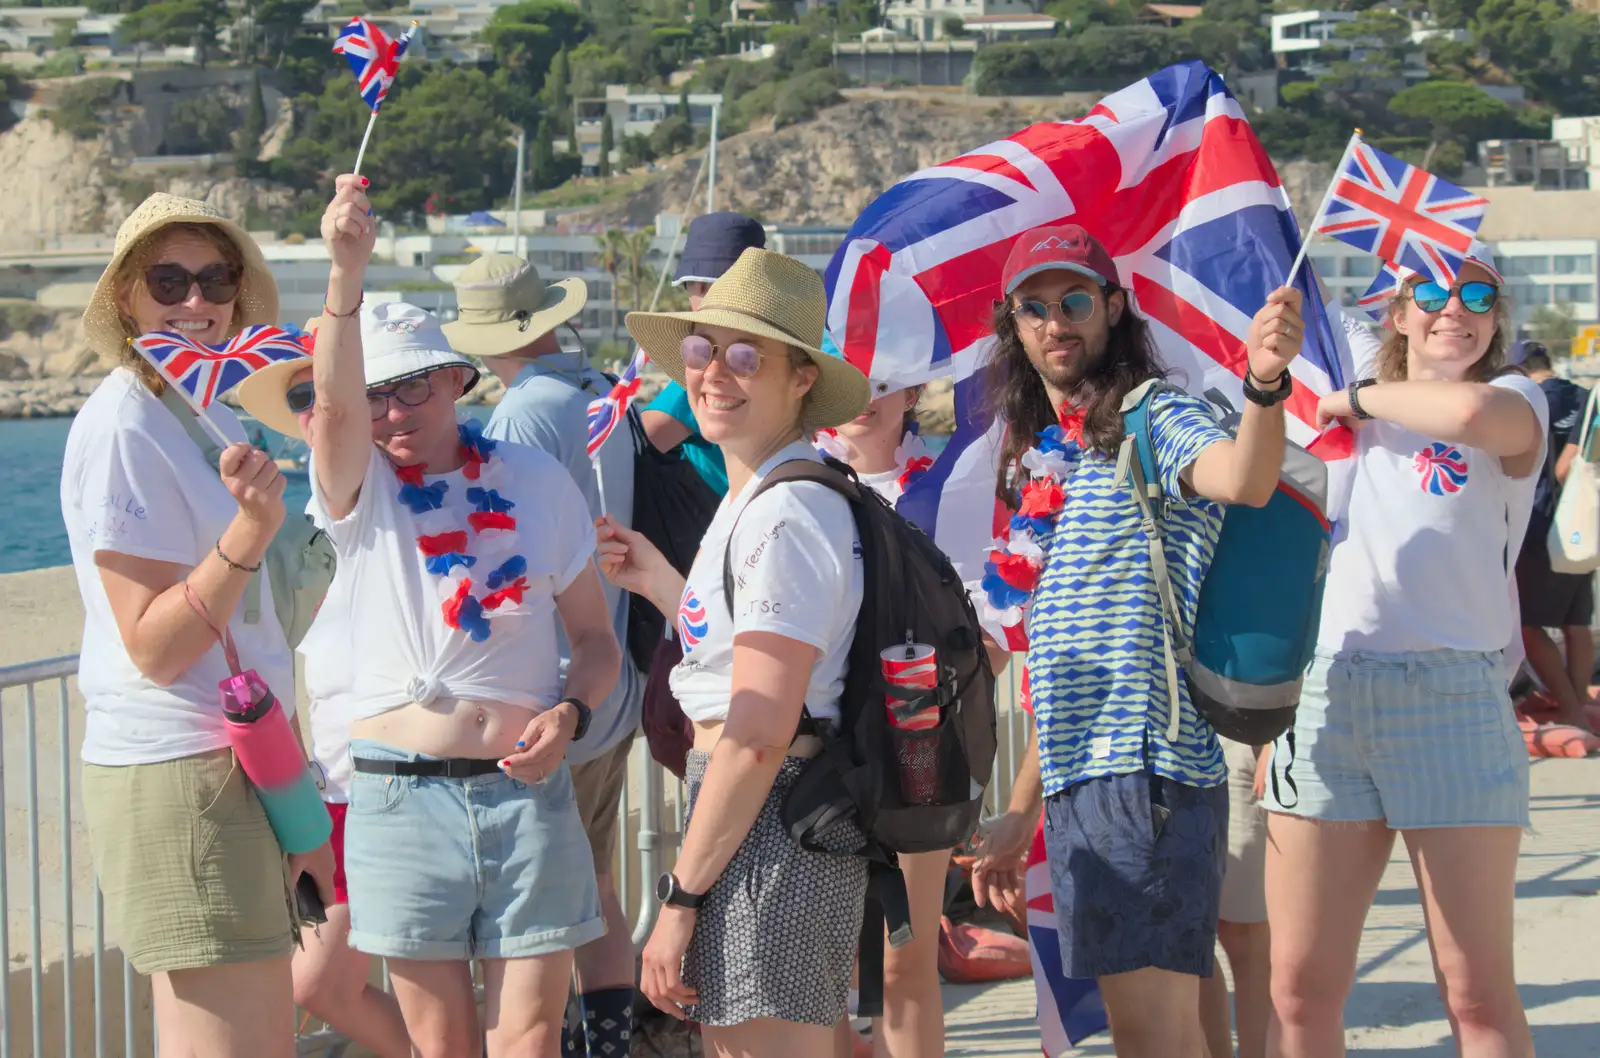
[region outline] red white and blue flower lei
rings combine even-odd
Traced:
[[[1026,644],[1026,617],[1046,559],[1042,545],[1065,505],[1067,481],[1082,455],[1082,416],[1074,416],[1037,434],[1040,443],[1022,455],[1021,466],[1029,478],[1020,491],[1019,504],[1009,520],[1007,537],[997,539],[983,570],[980,621],[985,627],[1005,629],[1006,639],[1013,649]]]
[[[921,438],[918,424],[913,424],[905,433],[893,456],[898,473],[896,481],[902,493],[931,467],[934,461],[933,455]],[[815,446],[822,454],[848,463],[848,451],[833,427],[817,431],[814,441]]]
[[[467,514],[467,527],[463,530],[443,509],[443,499],[450,486],[447,481],[424,483],[425,464],[393,468],[401,484],[398,500],[414,514],[420,532],[416,539],[428,572],[439,579],[442,615],[448,626],[466,633],[476,643],[490,638],[489,617],[522,612],[523,596],[528,589],[526,559],[517,550],[517,519],[509,513],[517,504],[501,495],[498,487],[505,484],[505,461],[493,453],[498,444],[483,435],[481,424],[469,419],[458,426],[463,477],[478,484],[466,488],[466,499],[475,509]],[[470,571],[480,566],[489,571],[482,581],[486,591],[477,595]]]

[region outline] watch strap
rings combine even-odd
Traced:
[[[1268,408],[1278,405],[1287,399],[1293,391],[1293,378],[1286,367],[1275,381],[1282,383],[1276,389],[1262,390],[1257,384],[1264,381],[1256,378],[1248,367],[1243,380],[1243,391],[1246,398],[1259,406]]]
[[[572,736],[572,741],[579,741],[587,734],[592,718],[592,710],[580,699],[568,696],[562,699],[557,703],[557,707],[563,704],[572,704],[578,713],[578,720]]]
[[[1353,416],[1359,420],[1370,420],[1374,417],[1360,405],[1359,391],[1370,386],[1377,384],[1378,380],[1369,378],[1352,382],[1346,387],[1347,397]]]

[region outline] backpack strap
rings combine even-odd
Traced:
[[[853,504],[860,499],[859,487],[850,477],[829,465],[802,458],[788,461],[775,468],[764,477],[739,514],[769,489],[784,483],[810,481],[826,486]],[[737,517],[725,549],[723,575],[725,602],[731,619],[733,612],[734,581],[731,564],[732,537],[737,527]],[[795,737],[820,734],[819,726],[803,704],[802,713]]]
[[[163,404],[177,419],[185,431],[200,449],[202,457],[220,476],[220,458],[222,450],[198,423],[196,414],[168,385],[163,387],[160,399]],[[251,625],[259,623],[261,610],[261,596],[260,579],[262,575],[259,570],[250,575],[242,600],[244,622]]]
[[[1161,610],[1163,642],[1169,713],[1167,735],[1169,742],[1175,742],[1180,733],[1181,697],[1178,667],[1191,665],[1193,653],[1182,623],[1182,612],[1177,603],[1166,558],[1164,521],[1169,504],[1162,487],[1150,434],[1149,407],[1153,394],[1169,388],[1159,380],[1148,380],[1128,393],[1123,402],[1124,432],[1116,467],[1116,481],[1128,480],[1140,513],[1141,527],[1147,541],[1152,572]]]

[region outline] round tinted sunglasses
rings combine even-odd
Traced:
[[[703,336],[691,334],[683,338],[680,344],[680,354],[686,368],[705,372],[720,351],[724,365],[737,379],[750,379],[759,371],[763,355],[752,343],[740,341],[734,342],[725,347],[716,346]]]
[[[1498,290],[1493,284],[1477,281],[1458,284],[1448,289],[1437,282],[1429,280],[1415,285],[1410,296],[1420,310],[1430,313],[1440,312],[1446,307],[1452,297],[1459,297],[1464,307],[1471,313],[1482,314],[1491,311],[1498,302]]]
[[[169,307],[179,305],[188,298],[191,288],[197,284],[205,301],[212,304],[228,304],[236,299],[240,289],[240,277],[237,270],[226,264],[213,264],[194,273],[175,263],[163,263],[149,267],[145,273],[145,283],[151,297],[161,305]]]
[[[1095,299],[1089,292],[1079,290],[1070,292],[1063,296],[1058,303],[1048,303],[1035,300],[1024,300],[1018,303],[1014,311],[1014,316],[1035,326],[1041,325],[1048,321],[1052,304],[1058,304],[1065,318],[1071,323],[1082,323],[1092,318],[1095,312]]]

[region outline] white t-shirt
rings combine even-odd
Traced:
[[[863,591],[863,574],[854,519],[847,500],[823,485],[806,481],[780,485],[751,500],[761,480],[778,465],[796,459],[821,460],[813,446],[798,440],[767,460],[737,496],[725,497],[706,533],[689,574],[674,625],[685,655],[671,674],[670,686],[687,717],[695,721],[726,720],[731,695],[734,637],[741,632],[770,632],[806,643],[818,649],[805,695],[806,708],[815,720],[837,720],[849,652]],[[724,589],[724,563],[730,556],[734,578],[732,617]]]
[[[870,474],[857,473],[859,482],[874,490],[892,506],[896,504],[904,490],[899,483],[904,471],[897,467],[886,471]]]
[[[1319,640],[1322,650],[1396,652],[1436,650],[1497,651],[1506,649],[1517,635],[1518,619],[1509,584],[1529,521],[1534,491],[1544,459],[1543,441],[1529,474],[1513,478],[1505,472],[1500,458],[1473,447],[1433,440],[1390,422],[1374,419],[1358,430],[1350,505],[1335,540],[1326,581]],[[1541,438],[1547,433],[1548,404],[1537,385],[1522,375],[1508,374],[1489,384],[1514,391],[1527,400],[1539,419]]]
[[[413,702],[425,706],[437,698],[503,702],[539,712],[558,701],[562,683],[557,645],[555,600],[592,562],[596,536],[582,497],[567,471],[549,455],[524,445],[500,441],[474,481],[463,470],[423,477],[424,486],[439,497],[440,507],[416,513],[400,499],[402,484],[387,457],[374,446],[356,507],[343,519],[332,521],[315,480],[315,454],[312,458],[313,497],[309,509],[334,543],[350,595],[349,648],[357,660],[350,717],[353,723]],[[481,601],[493,586],[488,578],[519,556],[526,562],[526,588],[519,602],[507,599],[499,608],[482,610],[490,635],[482,641],[446,623],[446,604],[470,578],[469,595]],[[418,540],[463,531],[472,567],[453,566],[445,576],[429,571]],[[512,530],[471,531],[468,516],[491,504],[490,490],[517,524]]]
[[[170,686],[160,687],[141,674],[126,652],[94,558],[98,550],[193,567],[209,555],[236,514],[237,505],[182,424],[130,370],[118,368],[99,385],[74,420],[67,439],[61,482],[62,510],[85,616],[78,682],[87,704],[82,758],[86,763],[107,766],[157,763],[228,747],[217,686],[230,675],[221,646],[216,644]],[[243,667],[255,669],[292,715],[294,702],[292,657],[273,607],[269,581],[261,576],[259,621],[246,625],[242,604],[228,622]],[[224,405],[212,404],[207,417],[234,441],[246,440],[234,415]]]
[[[347,576],[337,574],[298,649],[304,659],[303,680],[309,704],[308,712],[313,756],[326,778],[323,800],[336,803],[348,803],[353,768],[349,751],[354,705],[355,652],[352,644],[351,603]]]

